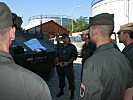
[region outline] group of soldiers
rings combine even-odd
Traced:
[[[82,60],[81,81],[80,94],[81,100],[132,100],[133,98],[133,71],[132,73],[133,67],[133,23],[129,23],[121,26],[119,31],[117,32],[119,40],[120,43],[124,43],[125,47],[122,52],[121,52],[116,43],[112,42],[111,38],[110,37],[114,30],[114,15],[112,14],[106,13],[102,13],[92,17],[90,17],[89,22],[88,34],[82,34],[82,40],[85,41],[84,45],[83,45],[81,54]],[[57,97],[64,95],[64,93],[63,89],[65,85],[65,75],[67,76],[69,84],[69,87],[71,91],[71,95],[70,98],[73,99],[74,97],[74,89],[75,87],[74,82],[73,65],[73,61],[76,59],[77,55],[76,47],[70,43],[69,42],[69,36],[65,34],[64,34],[62,38],[63,38],[63,43],[61,47],[58,51],[57,61],[58,67],[57,65],[57,70],[59,78],[59,84],[60,90],[58,94],[57,93]]]
[[[93,52],[92,56],[87,59],[84,64],[83,69],[83,73],[80,91],[81,100],[132,100],[133,98],[133,74],[132,69],[133,71],[133,64],[132,66],[133,60],[133,33],[133,23],[129,23],[121,26],[120,29],[117,34],[120,41],[118,41],[124,43],[125,47],[123,51],[122,50],[122,54],[111,41],[110,36],[114,29],[114,15],[112,14],[106,13],[102,13],[90,18],[89,21],[89,31],[90,37],[93,42],[96,46],[96,50]]]
[[[81,84],[80,91],[80,99],[83,100],[132,100],[133,98],[133,40],[133,23],[128,23],[121,26],[117,34],[118,34],[119,42],[122,42],[125,46],[124,50],[121,52],[117,49],[115,47],[111,41],[110,36],[114,30],[114,15],[107,13],[102,13],[89,18],[89,34],[82,35],[82,39],[86,42],[83,46],[81,55],[82,59]],[[15,38],[15,27],[12,18],[12,13],[9,8],[4,2],[0,2],[0,99],[3,100],[52,100],[52,98],[48,87],[44,80],[42,80],[39,76],[28,70],[23,68],[15,63],[9,53],[9,47],[12,42]],[[63,34],[62,39],[63,43],[58,45],[57,52],[56,63],[56,67],[59,79],[59,86],[60,90],[56,97],[64,96],[65,78],[66,76],[69,84],[70,94],[70,99],[74,99],[75,84],[74,79],[75,78],[73,66],[73,62],[77,57],[77,50],[74,45],[70,43],[69,34]]]

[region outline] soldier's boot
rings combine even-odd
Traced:
[[[74,99],[74,90],[71,90],[71,92],[70,99]]]
[[[62,89],[61,88],[59,92],[56,96],[56,97],[60,97],[60,96],[64,95],[64,90]]]

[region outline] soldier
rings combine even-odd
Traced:
[[[89,32],[82,34],[82,41],[86,41],[85,42],[82,47],[81,55],[82,59],[82,63],[81,76],[81,81],[82,83],[82,79],[83,67],[84,63],[91,55],[92,57],[92,55],[96,48],[95,44],[90,41],[89,30],[87,31]]]
[[[119,32],[116,34],[118,34],[119,42],[124,44],[125,46],[125,47],[122,52],[128,59],[131,65],[131,66],[133,70],[133,23],[130,23],[122,25],[121,24]]]
[[[23,68],[15,63],[13,59],[9,53],[9,47],[12,42],[15,38],[15,30],[16,30],[13,24],[14,23],[12,19],[12,14],[10,10],[6,4],[2,2],[0,2],[0,100],[51,100],[51,95],[49,89],[47,85],[39,76],[28,70]]]
[[[58,94],[57,93],[57,97],[59,97],[63,95],[64,95],[64,90],[63,90],[65,86],[65,77],[66,75],[69,83],[69,88],[71,91],[71,93],[70,98],[73,99],[74,99],[74,95],[75,85],[74,79],[75,77],[73,67],[73,61],[76,60],[77,56],[77,50],[75,46],[73,44],[69,43],[69,35],[67,34],[63,34],[62,38],[63,42],[62,47],[61,46],[58,50],[57,59],[57,71],[59,79],[59,86],[60,90]]]
[[[110,39],[110,42],[113,44],[114,48],[118,50],[119,52],[120,50],[116,42],[117,41],[115,41],[112,39]],[[111,35],[110,33],[110,38],[112,34],[113,36],[113,34],[116,35],[116,33],[114,31]]]
[[[124,44],[125,46],[125,47],[122,52],[127,58],[129,61],[133,71],[133,23],[126,23],[128,24],[121,25],[120,28],[119,32],[116,34],[118,34],[119,42]],[[133,98],[133,87],[131,88],[126,91],[125,98],[124,100],[132,100]]]
[[[89,20],[90,30],[90,37],[96,45],[97,48],[93,54],[89,59],[87,59],[84,65],[83,74],[83,80],[81,84],[81,100],[122,100],[123,98],[124,93],[126,89],[131,87],[133,84],[132,76],[132,72],[128,61],[124,55],[114,48],[112,43],[110,43],[110,35],[113,31],[114,27],[114,23],[113,14],[106,13],[102,13],[90,18]]]

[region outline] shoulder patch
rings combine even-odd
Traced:
[[[81,82],[80,89],[80,96],[81,98],[85,96],[85,92],[86,88],[85,90],[85,85],[82,83]]]

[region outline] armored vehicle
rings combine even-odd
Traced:
[[[16,27],[22,24],[19,22],[23,20],[20,20],[16,22],[15,22],[16,20],[14,22],[15,24],[16,30],[17,28],[15,40],[13,41],[10,47],[10,53],[12,56],[15,62],[16,63],[25,68],[30,70],[39,75],[45,80],[50,79],[53,74],[55,65],[56,50],[56,47],[51,40],[50,42],[47,37],[40,32],[41,33],[35,34],[30,34],[19,29],[21,27]],[[18,18],[17,16],[16,19]],[[18,22],[20,23],[17,23]]]
[[[44,36],[39,34],[30,34],[20,33],[16,33],[16,37],[12,44],[10,48],[10,53],[12,56],[15,62],[23,67],[24,67],[34,72],[42,77],[42,78],[47,79],[52,75],[54,70],[55,64],[54,64],[56,53],[56,49],[55,45]]]

